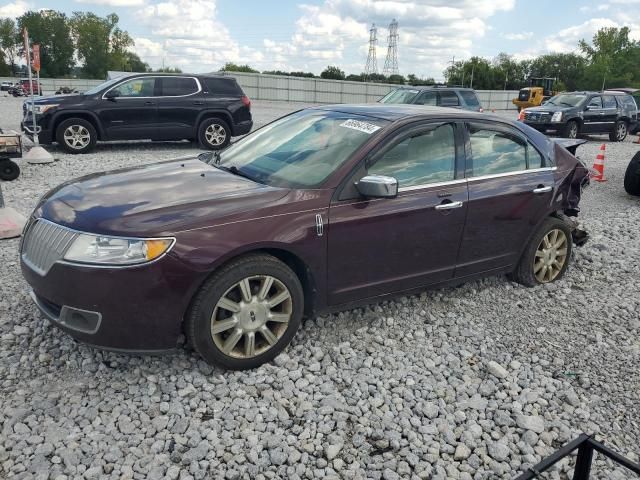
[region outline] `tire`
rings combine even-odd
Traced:
[[[632,159],[629,164],[626,170],[624,180],[624,187],[626,192],[631,195],[640,196],[640,152],[637,152]]]
[[[529,242],[516,268],[510,276],[511,279],[525,286],[532,287],[545,283],[549,283],[560,279],[565,273],[571,258],[572,248],[572,239],[571,230],[565,222],[555,217],[550,217],[545,220]],[[545,248],[544,240],[550,233],[553,240],[553,232],[558,231],[564,233],[564,243],[555,252],[564,252],[562,256],[562,265],[558,266],[555,261],[558,257],[551,252],[550,256],[541,257],[538,253],[539,248]],[[546,278],[548,270],[545,268],[544,261],[549,261],[553,271]],[[543,262],[543,266],[537,270],[536,263]],[[555,242],[560,242],[562,238],[558,235]]]
[[[93,125],[87,120],[80,118],[70,118],[61,122],[56,129],[56,141],[66,152],[74,154],[82,154],[87,153],[94,149],[97,141],[97,134]],[[79,136],[72,137],[75,133]]]
[[[625,140],[627,136],[628,132],[628,126],[626,122],[622,120],[618,120],[615,124],[613,130],[609,133],[609,137],[610,141],[615,142],[621,142]]]
[[[561,134],[563,138],[569,138],[573,139],[577,138],[580,129],[578,123],[574,120],[570,120],[561,130]]]
[[[223,120],[219,118],[207,118],[201,122],[198,131],[198,140],[201,147],[210,150],[222,150],[228,145],[231,139],[231,131],[227,123]]]
[[[20,169],[18,165],[14,162],[10,160],[6,159],[0,159],[0,180],[5,181],[11,181],[17,179],[20,174]]]
[[[214,273],[203,285],[195,296],[186,317],[185,331],[189,342],[206,362],[233,370],[241,370],[254,368],[275,358],[291,341],[300,325],[304,309],[304,293],[299,279],[289,267],[274,257],[263,254],[251,254],[233,261]],[[281,296],[285,296],[285,290],[290,295],[271,307],[267,303],[267,299],[276,300]],[[265,294],[261,293],[269,277],[272,281]],[[239,309],[236,313],[226,309],[222,304]],[[244,290],[251,293],[245,294],[240,286],[246,281]],[[264,333],[266,328],[270,333],[270,341]],[[281,318],[277,321],[267,320],[276,316]],[[214,326],[218,327],[218,331],[212,332]],[[253,338],[253,353],[250,352]],[[245,302],[249,296],[251,303]],[[228,352],[224,351],[225,347],[229,348]]]

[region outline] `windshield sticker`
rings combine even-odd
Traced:
[[[369,123],[352,119],[349,119],[339,125],[339,126],[356,130],[369,134],[374,133],[382,127]]]

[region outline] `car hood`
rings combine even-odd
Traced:
[[[108,235],[135,236],[159,236],[170,235],[182,230],[221,223],[235,215],[255,212],[276,202],[287,194],[290,190],[266,186],[216,168],[193,158],[188,158],[138,167],[89,175],[63,184],[48,193],[41,201],[35,212],[36,217],[40,216],[58,224],[80,231]]]
[[[86,96],[82,94],[61,94],[57,95],[39,97],[34,100],[35,105],[62,104],[74,104],[83,102],[86,98]],[[30,99],[25,102],[30,104]]]
[[[574,109],[577,107],[561,106],[545,104],[547,105],[541,105],[541,106],[525,108],[527,112],[546,113],[554,113],[560,111],[564,112],[570,110]]]

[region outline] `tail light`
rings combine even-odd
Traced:
[[[251,107],[251,102],[249,98],[245,95],[243,95],[241,99],[242,102],[246,107],[250,109]]]

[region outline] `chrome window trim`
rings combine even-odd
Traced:
[[[117,239],[138,240],[142,241],[151,240],[172,240],[171,244],[162,255],[150,261],[130,264],[102,264],[72,261],[64,259],[65,252],[60,259],[53,263],[52,267],[56,264],[68,265],[77,267],[117,269],[141,267],[153,264],[166,256],[172,249],[175,245],[177,241],[176,237],[172,236],[162,237],[131,237],[115,235],[108,235],[77,230],[64,226],[41,217],[37,217],[30,226],[40,221],[45,222],[78,235],[102,236]],[[24,253],[20,252],[20,257],[29,268],[42,276],[46,276],[47,272],[41,273],[33,268],[30,262],[24,257]]]
[[[165,95],[154,96],[148,97],[149,96],[141,97],[143,96],[129,97],[114,97],[120,99],[146,99],[169,98],[181,98],[190,96],[195,95],[202,92],[202,86],[198,78],[193,76],[182,75],[150,76],[145,75],[141,76],[129,77],[113,86],[106,91],[102,94],[101,99],[106,100],[105,94],[112,90],[129,81],[138,79],[143,78],[190,78],[195,80],[198,90],[192,93],[184,95],[175,95],[171,96]]]
[[[552,167],[544,167],[524,170],[520,170],[511,172],[506,172],[494,174],[470,177],[466,180],[470,181],[474,181],[512,176],[525,174],[530,173],[534,173],[550,171],[557,171],[557,166]]]
[[[445,186],[462,184],[467,182],[466,178],[461,179],[456,179],[448,181],[430,183],[417,185],[413,186],[401,187],[398,188],[398,193],[417,190],[426,188],[437,187],[441,187]]]

